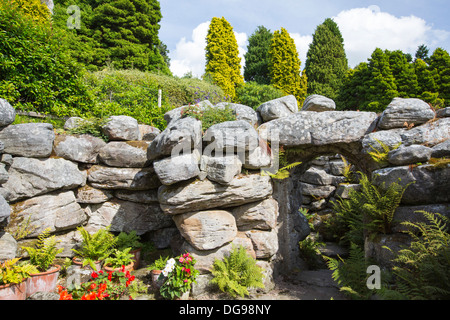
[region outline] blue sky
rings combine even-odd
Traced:
[[[376,47],[392,50],[400,49],[413,55],[420,44],[426,44],[432,52],[438,46],[450,52],[450,0],[429,0],[425,1],[407,0],[368,1],[364,0],[280,0],[276,1],[262,0],[160,0],[162,15],[159,37],[167,45],[170,52],[172,72],[179,77],[190,71],[196,76],[200,76],[204,73],[205,38],[211,18],[224,16],[233,27],[240,50],[241,58],[246,53],[247,40],[260,24],[273,31],[285,27],[296,43],[303,69],[309,44],[316,27],[327,18],[333,18],[337,23],[344,37],[344,44],[350,66],[354,67],[360,62],[366,61]]]

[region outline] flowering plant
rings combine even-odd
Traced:
[[[194,268],[196,261],[188,252],[184,254],[168,260],[165,267],[160,275],[160,280],[162,276],[165,280],[160,289],[160,293],[163,298],[170,299],[178,298],[184,293],[190,291],[192,283],[196,283],[196,278],[200,272]]]
[[[135,280],[135,276],[131,275],[129,271],[125,271],[125,267],[122,266],[121,271],[107,272],[102,271],[92,272],[90,281],[82,283],[79,285],[72,285],[67,288],[58,285],[58,289],[60,296],[60,300],[116,300],[128,294],[130,299],[133,299],[128,289],[130,285]]]

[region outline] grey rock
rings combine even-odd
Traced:
[[[197,176],[200,172],[199,168],[200,158],[200,153],[195,149],[192,153],[171,157],[160,160],[154,162],[153,165],[155,172],[163,185],[170,185],[178,182],[188,180]]]
[[[139,140],[139,129],[137,120],[131,117],[122,115],[120,116],[113,116],[109,117],[106,124],[102,128],[103,133],[111,140]]]
[[[84,211],[77,202],[73,191],[64,191],[60,193],[55,193],[39,196],[19,202],[15,203],[11,206],[15,216],[11,217],[10,226],[12,230],[16,230],[22,222],[29,218],[29,225],[33,230],[27,237],[36,237],[48,227],[52,233],[75,228],[88,220]]]
[[[9,125],[14,122],[16,113],[15,114],[15,109],[11,106],[7,100],[0,98],[0,127],[8,126]]]
[[[227,107],[231,109],[236,117],[236,120],[241,120],[246,121],[252,125],[258,125],[260,121],[259,120],[258,113],[252,108],[248,106],[240,104],[224,102],[222,102],[217,104],[213,107],[218,108],[223,108]]]
[[[384,182],[385,188],[395,182],[400,183],[403,187],[412,182],[403,194],[402,203],[407,205],[426,204],[450,202],[450,195],[448,182],[450,178],[450,166],[441,169],[436,168],[432,165],[421,165],[411,169],[409,166],[401,166],[376,170],[372,172],[372,179],[375,185],[382,186]]]
[[[328,197],[335,191],[336,187],[329,185],[325,185],[323,186],[319,185],[315,185],[307,183],[300,182],[299,185],[302,191],[303,196],[304,195],[316,197],[324,198]]]
[[[301,111],[313,111],[318,112],[329,111],[333,111],[337,108],[335,102],[331,99],[321,95],[314,94],[307,97],[304,102]]]
[[[44,194],[59,189],[72,189],[86,184],[86,173],[79,170],[77,165],[70,161],[63,159],[56,159],[52,158],[46,159],[40,159],[16,157],[8,172],[10,177],[7,182],[2,185],[1,189],[7,201],[11,202],[26,198]]]
[[[359,184],[341,184],[337,186],[336,191],[334,196],[337,197],[343,198],[344,199],[348,199],[349,197],[350,191],[353,190],[359,191],[361,189],[361,185]]]
[[[398,165],[414,164],[420,162],[424,162],[428,161],[431,157],[432,149],[421,145],[412,145],[407,147],[401,147],[397,149],[393,150],[388,153],[388,160],[391,164]]]
[[[102,147],[99,151],[99,158],[101,162],[109,166],[115,167],[130,168],[130,167],[137,168],[142,168],[147,166],[151,163],[147,158],[147,150],[149,146],[150,142],[144,141],[112,141]]]
[[[13,162],[13,157],[9,154],[2,154],[1,157],[1,163],[2,163],[8,166],[11,166]]]
[[[397,232],[416,231],[411,227],[403,226],[403,222],[422,223],[430,223],[423,214],[422,211],[430,213],[438,213],[450,219],[450,204],[431,204],[429,205],[407,206],[399,206],[396,210],[392,221],[392,232]]]
[[[277,253],[278,249],[278,238],[277,234],[275,230],[269,231],[251,230],[244,233],[251,239],[256,256],[257,259],[268,259]]]
[[[211,250],[222,246],[227,243],[232,241],[237,235],[237,231],[236,222],[232,214],[227,211],[221,210],[211,210],[205,211],[193,212],[174,216],[173,218],[182,236],[197,250]]]
[[[0,231],[0,262],[11,259],[15,258],[17,256],[17,252],[18,246],[17,242],[13,237],[12,235],[6,232],[2,231]]]
[[[89,204],[96,204],[105,202],[113,198],[113,195],[111,191],[106,190],[102,190],[94,188],[88,185],[79,188],[75,191],[76,195],[76,198],[78,203]]]
[[[80,126],[84,120],[83,118],[79,117],[69,117],[71,118],[67,119],[64,125],[64,129],[67,130],[71,130],[76,128]]]
[[[6,169],[5,170],[5,165],[4,163],[0,163],[0,185],[4,183],[9,179],[9,175]]]
[[[278,139],[280,144],[287,147],[306,146],[315,145],[313,146],[327,145],[337,143],[348,143],[361,140],[365,135],[373,130],[377,116],[376,113],[370,112],[342,111],[335,111],[317,112],[306,111],[293,114],[289,117],[275,120],[265,123],[257,129],[260,137],[267,141],[274,141]]]
[[[436,111],[437,117],[443,118],[444,117],[450,117],[450,107],[446,107],[446,108],[439,109]]]
[[[390,104],[386,108],[381,115],[378,127],[385,130],[387,129],[400,128],[404,127],[405,121],[409,125],[413,124],[418,125],[422,124],[434,118],[435,117],[435,113],[427,103],[422,100],[414,98],[394,98]]]
[[[11,209],[9,205],[6,201],[3,196],[0,195],[0,231],[4,229],[9,222],[10,219]]]
[[[259,146],[252,151],[248,151],[245,155],[245,159],[243,165],[244,168],[253,170],[263,168],[270,167],[272,160],[271,155],[268,151],[268,146],[266,147]]]
[[[143,124],[139,124],[138,126],[139,128],[140,138],[139,140],[149,141],[153,141],[155,137],[161,133],[161,132],[158,128],[148,125]]]
[[[229,185],[224,185],[207,180],[183,183],[172,186],[161,186],[158,191],[158,197],[161,207],[165,213],[173,215],[178,214],[195,211],[199,211],[213,208],[230,207],[265,199],[272,194],[272,186],[270,177],[257,174],[239,177],[232,180]]]
[[[287,117],[294,113],[298,112],[298,104],[296,98],[292,94],[287,96],[283,97],[266,102],[257,108],[257,112],[261,115],[263,121],[265,122],[280,118]]]
[[[379,131],[367,134],[362,140],[363,152],[367,154],[370,152],[384,152],[383,145],[391,149],[398,148],[402,143],[402,139],[400,134],[401,132],[397,129],[392,129],[394,130]]]
[[[305,182],[310,184],[321,185],[329,185],[333,184],[334,178],[333,176],[325,172],[325,170],[321,170],[314,167],[310,167],[300,178],[300,181]]]
[[[229,184],[235,176],[241,173],[242,163],[236,155],[220,157],[215,157],[201,156],[201,170],[207,173],[207,179],[223,184]]]
[[[101,189],[108,189],[145,190],[158,188],[161,184],[153,168],[117,168],[95,165],[88,170],[88,180],[91,186]]]
[[[432,147],[450,138],[450,118],[449,117],[445,118],[441,118],[433,122],[427,123],[413,128],[409,130],[404,129],[399,132],[403,142],[403,145],[408,146],[414,144],[418,144],[427,145],[428,147]]]
[[[182,150],[187,151],[198,148],[200,146],[202,137],[202,125],[200,121],[190,117],[178,119],[170,122],[166,129],[153,140],[148,149],[148,159],[153,160],[162,157],[171,155],[173,152],[173,156],[180,155]]]
[[[46,292],[40,291],[34,293],[27,298],[27,300],[59,300],[60,296],[58,293],[54,292]]]
[[[51,124],[43,123],[27,123],[23,124],[11,125],[6,127],[0,131],[0,139],[4,144],[4,152],[15,156],[34,157],[36,158],[49,157],[52,151],[55,135]]]
[[[157,189],[153,189],[149,190],[139,191],[121,190],[117,190],[114,194],[116,198],[123,200],[134,202],[143,203],[145,204],[156,203],[158,202],[158,194]]]
[[[275,228],[277,223],[278,213],[278,205],[277,201],[272,198],[243,205],[235,208],[232,213],[236,219],[236,223],[239,230],[243,231],[253,229],[264,230],[269,231]]]
[[[172,121],[175,121],[181,119],[182,117],[183,110],[189,107],[189,104],[185,106],[179,107],[171,110],[166,113],[165,112],[164,118],[168,126],[170,125]],[[213,104],[208,100],[204,100],[194,105],[197,107],[201,110],[207,107],[213,107]]]
[[[364,245],[364,249],[366,258],[370,258],[375,260],[377,265],[382,269],[387,268],[393,268],[393,260],[396,256],[398,252],[406,247],[410,247],[410,239],[409,235],[398,233],[385,235],[383,234],[379,234],[374,237],[367,237]]]
[[[227,152],[232,152],[236,150],[239,152],[251,151],[259,146],[259,137],[254,127],[244,120],[240,120],[236,121],[228,121],[213,125],[207,130],[202,140],[210,143],[204,150],[203,154],[210,156],[213,151],[218,152],[226,151]]]
[[[434,146],[432,149],[432,157],[435,158],[450,157],[450,139],[447,139],[447,140]]]
[[[65,159],[85,163],[97,163],[97,156],[101,148],[105,146],[106,143],[101,139],[90,135],[70,136],[71,135],[58,135],[54,141],[54,149],[56,156],[61,157]]]

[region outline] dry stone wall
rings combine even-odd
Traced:
[[[84,225],[90,232],[109,225],[114,232],[137,230],[138,235],[146,235],[160,248],[171,247],[177,252],[190,251],[196,256],[201,273],[206,276],[215,258],[221,258],[235,246],[242,245],[267,271],[269,283],[274,271],[286,271],[303,266],[298,251],[298,242],[309,234],[308,220],[297,211],[301,205],[323,216],[329,214],[330,200],[348,195],[348,186],[343,183],[341,155],[360,169],[379,177],[378,182],[389,182],[402,178],[402,183],[417,182],[406,192],[402,206],[398,211],[399,220],[414,218],[417,208],[449,213],[449,165],[438,169],[427,163],[432,158],[449,157],[450,118],[447,111],[436,114],[428,105],[417,99],[395,99],[381,116],[370,112],[334,111],[335,103],[324,97],[311,95],[300,112],[292,95],[263,104],[257,111],[239,104],[230,105],[238,120],[213,125],[204,133],[199,120],[182,116],[182,107],[166,113],[167,128],[161,132],[152,127],[138,124],[135,119],[124,116],[111,116],[103,129],[108,141],[87,135],[65,135],[56,133],[50,124],[11,124],[14,120],[14,109],[4,100],[0,98],[0,141],[1,153],[0,176],[0,228],[13,232],[27,224],[35,229],[17,244],[10,234],[0,230],[0,260],[18,255],[17,248],[46,228],[56,235],[64,251],[59,255],[70,257],[80,238],[75,228]],[[274,180],[260,170],[277,170],[277,146],[289,151],[289,161],[302,161],[302,165],[295,168],[287,180]],[[392,147],[401,143],[401,147],[390,153],[386,166],[381,168],[367,154],[375,148],[382,148],[381,143]],[[367,243],[367,255],[374,255],[381,250],[379,243]],[[75,126],[80,119],[70,118],[66,124],[67,128]],[[208,100],[200,105],[210,105]]]

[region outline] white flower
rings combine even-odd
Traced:
[[[172,258],[169,260],[168,260],[165,266],[165,267],[162,271],[162,272],[165,277],[169,276],[167,275],[172,272],[174,268],[175,264],[175,260]]]

